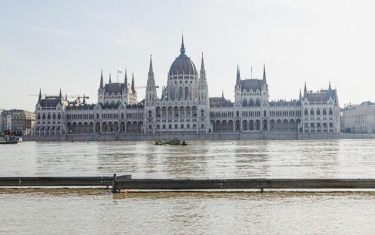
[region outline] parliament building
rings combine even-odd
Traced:
[[[58,96],[43,96],[40,90],[35,112],[35,123],[33,133],[34,139],[47,140],[150,140],[162,138],[205,139],[294,139],[317,138],[334,138],[340,131],[340,113],[337,90],[331,88],[330,82],[327,89],[316,92],[308,91],[305,83],[304,90],[299,92],[299,97],[290,101],[283,100],[275,101],[270,101],[265,66],[263,70],[263,76],[259,79],[242,79],[239,67],[233,79],[234,89],[234,103],[224,97],[210,97],[208,80],[206,76],[203,53],[199,72],[193,62],[186,54],[183,37],[179,55],[173,62],[170,67],[167,78],[167,84],[162,89],[161,94],[157,94],[157,88],[153,70],[152,57],[149,62],[149,68],[145,94],[141,101],[138,100],[134,77],[129,82],[126,71],[123,82],[111,82],[111,76],[106,84],[101,72],[98,90],[98,100],[96,104],[88,104],[84,96],[73,101],[69,101],[67,96],[62,96],[61,89]]]

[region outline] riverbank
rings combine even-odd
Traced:
[[[375,138],[375,134],[357,134],[353,135],[353,133],[346,134],[342,133],[310,133],[288,132],[253,132],[249,133],[223,133],[201,134],[179,134],[167,133],[151,135],[137,134],[128,135],[121,133],[91,134],[78,134],[56,135],[25,136],[23,139],[26,141],[153,141],[163,139],[168,140],[172,139],[189,140],[298,140],[321,139],[352,139],[356,138],[371,139]]]

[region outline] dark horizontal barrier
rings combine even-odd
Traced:
[[[223,190],[228,189],[312,189],[375,189],[375,179],[268,179],[264,178],[244,179],[132,179],[130,175],[114,176],[74,177],[0,177],[0,186],[26,187],[41,186],[61,187],[64,186],[81,186],[85,187],[90,186],[112,186],[112,191],[115,192],[120,190],[131,189],[158,190],[210,190],[219,189]]]
[[[174,179],[133,179],[118,181],[116,180],[113,186],[113,191],[128,189],[173,190],[206,189],[261,189],[259,190],[268,189],[335,189],[333,188],[342,189],[368,189],[375,188],[375,179],[264,179],[226,179],[218,180],[212,179],[192,180],[188,179],[184,180]]]
[[[114,177],[112,176],[95,176],[93,177],[0,177],[0,186],[57,186],[55,187],[62,186],[112,186]],[[115,181],[120,181],[125,179],[129,179],[132,177],[129,175],[125,175],[121,176],[117,176]]]

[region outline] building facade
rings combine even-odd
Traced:
[[[369,101],[365,101],[358,105],[351,105],[345,106],[342,110],[342,132],[351,133],[375,133],[375,103]]]
[[[32,134],[34,126],[35,116],[33,112],[22,110],[13,109],[11,110],[3,110],[1,113],[1,131],[4,132],[7,130],[11,131],[13,135],[19,136],[23,136]]]
[[[9,129],[9,131],[12,127],[12,110],[3,110],[1,114],[2,118],[2,125],[1,123],[2,130],[3,132]]]
[[[138,101],[134,83],[134,73],[130,85],[125,71],[124,83],[112,83],[110,75],[109,82],[105,84],[101,73],[98,91],[98,102],[94,104],[87,104],[85,100],[69,101],[61,95],[57,96],[43,98],[40,91],[35,113],[36,117],[34,132],[35,136],[91,134],[97,138],[101,135],[110,134],[114,136],[129,136],[192,135],[237,134],[267,133],[271,135],[281,133],[340,133],[340,114],[337,91],[329,85],[328,89],[314,93],[308,92],[305,84],[304,94],[300,93],[299,97],[290,101],[281,100],[277,101],[270,101],[265,65],[263,69],[263,77],[259,79],[242,79],[239,66],[234,80],[234,103],[224,97],[209,97],[208,84],[204,62],[203,53],[199,72],[193,62],[186,54],[183,37],[179,55],[172,63],[167,76],[167,85],[163,88],[159,97],[157,93],[152,61],[152,56],[149,62],[149,68],[145,96],[142,101]]]

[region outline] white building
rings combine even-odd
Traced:
[[[172,63],[168,73],[166,85],[162,90],[162,94],[158,96],[156,89],[156,81],[153,70],[152,58],[150,58],[147,84],[144,100],[138,102],[136,92],[134,88],[134,75],[133,73],[131,87],[128,83],[126,72],[123,83],[112,83],[110,75],[107,85],[103,80],[103,74],[101,74],[98,92],[98,102],[94,104],[87,104],[85,99],[71,102],[61,95],[52,97],[42,97],[40,93],[35,113],[36,116],[34,134],[39,136],[75,134],[92,134],[98,136],[102,134],[111,134],[117,137],[133,135],[138,136],[156,136],[165,134],[170,136],[184,134],[196,135],[227,134],[242,136],[249,136],[254,134],[279,135],[283,133],[290,133],[294,136],[299,133],[340,133],[340,115],[337,91],[329,85],[328,89],[314,93],[307,91],[306,84],[303,97],[300,90],[299,98],[289,101],[282,100],[276,101],[269,101],[270,90],[267,82],[265,66],[263,70],[263,77],[259,79],[252,78],[242,79],[238,65],[237,74],[234,80],[234,103],[223,97],[209,97],[208,87],[208,81],[202,53],[201,63],[199,73],[192,60],[186,55],[184,42],[182,37],[180,54]]]
[[[303,123],[302,128],[302,132],[340,132],[340,111],[337,92],[336,90],[331,89],[331,84],[329,84],[329,88],[315,93],[307,91],[306,85],[305,84],[304,95],[302,98],[302,107],[303,113],[302,117]]]
[[[342,111],[342,132],[363,133],[375,133],[375,103],[369,102],[371,101],[367,101],[362,103],[359,105],[349,105],[345,107]]]

